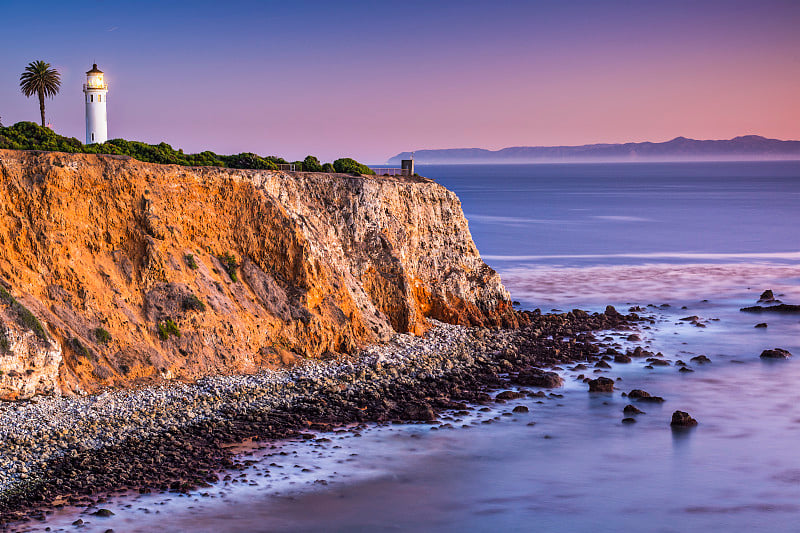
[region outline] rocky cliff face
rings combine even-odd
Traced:
[[[263,367],[290,364],[302,357],[327,357],[385,339],[395,331],[423,333],[428,317],[459,324],[514,325],[516,319],[498,275],[480,260],[456,195],[429,180],[161,166],[110,156],[0,151],[0,282],[11,299],[0,299],[0,398],[26,397],[34,393],[71,393],[171,379],[193,379],[214,373],[247,372]],[[27,309],[45,329],[38,334],[21,317]]]

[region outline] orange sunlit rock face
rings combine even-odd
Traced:
[[[153,165],[119,157],[69,154],[0,151],[0,283],[45,325],[51,340],[32,339],[18,324],[12,309],[0,301],[0,318],[14,339],[28,339],[0,354],[0,396],[28,396],[36,392],[90,392],[106,386],[127,386],[169,379],[192,379],[216,373],[244,372],[294,363],[300,358],[352,352],[365,345],[387,339],[396,331],[420,334],[427,329],[427,317],[468,325],[515,325],[516,320],[498,275],[480,260],[456,195],[431,181],[388,178]],[[169,333],[168,321],[174,323],[179,334]]]

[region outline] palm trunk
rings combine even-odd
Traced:
[[[40,110],[41,118],[41,126],[44,127],[46,126],[45,121],[45,110],[44,95],[42,91],[38,92]]]

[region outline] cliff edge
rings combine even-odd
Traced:
[[[177,379],[193,380],[209,374],[253,372],[259,368],[289,365],[299,358],[324,358],[388,339],[394,332],[424,333],[428,317],[465,325],[514,326],[517,320],[498,275],[480,259],[456,194],[423,178],[356,177],[337,174],[254,171],[147,164],[124,157],[0,150],[0,399],[26,398],[34,394],[70,394]]]

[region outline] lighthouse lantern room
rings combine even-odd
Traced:
[[[85,95],[86,115],[86,144],[99,143],[104,143],[107,139],[107,123],[106,104],[108,87],[104,80],[104,73],[97,68],[97,64],[94,64],[92,69],[86,73],[87,77],[87,81],[83,86],[83,91]]]

